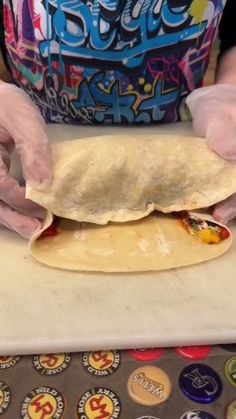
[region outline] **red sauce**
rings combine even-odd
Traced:
[[[53,222],[47,229],[43,231],[41,235],[38,239],[44,239],[42,238],[57,236],[59,234],[58,229],[58,227],[59,219],[55,218]]]
[[[222,240],[223,240],[227,239],[230,235],[229,231],[227,229],[223,227],[221,227],[220,235],[221,239]]]

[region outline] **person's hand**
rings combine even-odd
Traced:
[[[46,183],[50,182],[51,176],[51,164],[47,138],[44,121],[35,105],[33,104],[28,96],[16,86],[0,81],[0,225],[4,226],[19,233],[22,237],[30,238],[34,232],[40,227],[40,221],[37,219],[42,217],[44,212],[40,207],[29,200],[25,199],[25,188],[20,185],[9,173],[10,163],[10,153],[15,148],[20,157],[24,179],[30,183]]]
[[[196,136],[205,137],[210,148],[226,160],[236,161],[236,86],[229,84],[219,84],[208,87],[203,87],[192,92],[188,97],[186,102],[192,115],[194,132]],[[227,223],[236,216],[236,194],[216,205],[213,211],[214,218],[223,223]]]

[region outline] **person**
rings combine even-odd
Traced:
[[[24,237],[29,238],[40,224],[41,209],[24,197],[25,191],[9,173],[11,149],[15,147],[20,156],[25,179],[30,183],[51,182],[51,166],[45,122],[81,124],[133,124],[168,123],[188,119],[187,105],[192,115],[194,131],[198,135],[206,138],[210,147],[225,159],[236,160],[236,33],[234,21],[236,14],[236,0],[52,0],[1,0],[0,42],[3,57],[13,83],[0,82],[0,224],[20,233]],[[208,87],[201,87],[215,37],[219,28],[220,50],[215,85]],[[234,196],[216,206],[213,213],[215,217],[226,223],[236,215],[236,197]]]

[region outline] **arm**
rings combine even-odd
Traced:
[[[231,84],[236,85],[236,46],[230,49],[223,54],[219,60],[216,72],[216,78],[215,80],[216,84]]]
[[[6,227],[16,231],[24,237],[29,238],[32,234],[40,225],[38,218],[42,217],[44,213],[40,207],[25,198],[25,188],[18,183],[16,179],[12,177],[9,171],[11,160],[11,150],[15,147],[20,156],[21,160],[24,177],[29,182],[41,183],[50,181],[51,175],[50,155],[49,153],[47,136],[45,128],[45,124],[38,110],[27,95],[14,85],[4,81],[10,81],[10,73],[7,68],[7,57],[5,45],[5,35],[4,31],[2,1],[0,0],[0,226],[4,225]]]
[[[4,2],[0,1],[0,80],[6,81],[10,81],[10,75],[5,63],[6,63],[6,54],[5,41],[4,36],[5,36],[4,32],[3,13],[3,3]]]
[[[205,137],[210,148],[212,149],[222,157],[231,161],[236,162],[236,28],[235,24],[236,8],[236,0],[227,0],[220,25],[219,29],[220,51],[215,79],[215,85],[198,89],[191,93],[187,99],[187,103],[192,114],[194,131],[197,136]],[[218,204],[214,209],[213,214],[216,219],[223,222],[227,222],[236,216],[236,194],[235,194],[223,202]]]
[[[51,178],[50,161],[50,156],[45,124],[38,110],[26,94],[13,84],[0,80],[0,226],[4,225],[6,227],[16,231],[24,237],[30,238],[35,230],[39,228],[40,224],[39,219],[45,214],[37,205],[25,198],[25,188],[10,174],[11,155],[11,151],[15,148],[20,157],[24,179],[30,183],[44,183],[49,182]]]
[[[0,53],[0,80],[6,81],[10,81],[10,78],[9,73],[6,67],[5,66],[2,56],[1,51]]]
[[[196,135],[201,137],[205,137],[209,146],[222,157],[226,159],[236,161],[236,28],[235,24],[236,8],[236,0],[227,0],[223,13],[219,28],[220,50],[214,85],[197,89],[189,95],[186,101],[192,115],[193,121],[193,128]]]
[[[235,26],[236,6],[236,0],[227,0],[224,11],[221,21],[219,29],[220,49],[220,53],[218,59],[218,64],[216,74],[216,84],[222,83],[227,84],[231,84],[236,85],[236,30]]]

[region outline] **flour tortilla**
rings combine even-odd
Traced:
[[[231,245],[232,241],[231,235],[226,239],[217,244],[205,244],[187,232],[179,220],[171,215],[167,215],[154,213],[141,220],[118,224],[114,223],[103,226],[92,224],[75,222],[64,218],[59,226],[59,235],[51,237],[47,237],[37,240],[45,229],[52,223],[53,216],[49,213],[42,229],[32,240],[30,244],[31,255],[40,262],[52,267],[64,269],[84,271],[126,272],[162,270],[195,264],[216,258],[225,253]],[[216,222],[209,215],[196,214],[201,218]]]
[[[104,225],[110,221],[115,222],[124,222],[141,219],[156,209],[164,213],[183,210],[192,210],[210,206],[228,197],[236,191],[236,165],[226,161],[210,150],[204,139],[176,136],[154,136],[149,135],[140,137],[122,136],[113,136],[97,137],[60,143],[52,145],[53,171],[54,175],[52,183],[48,186],[33,187],[27,184],[26,197],[36,202],[58,216],[75,220]]]

